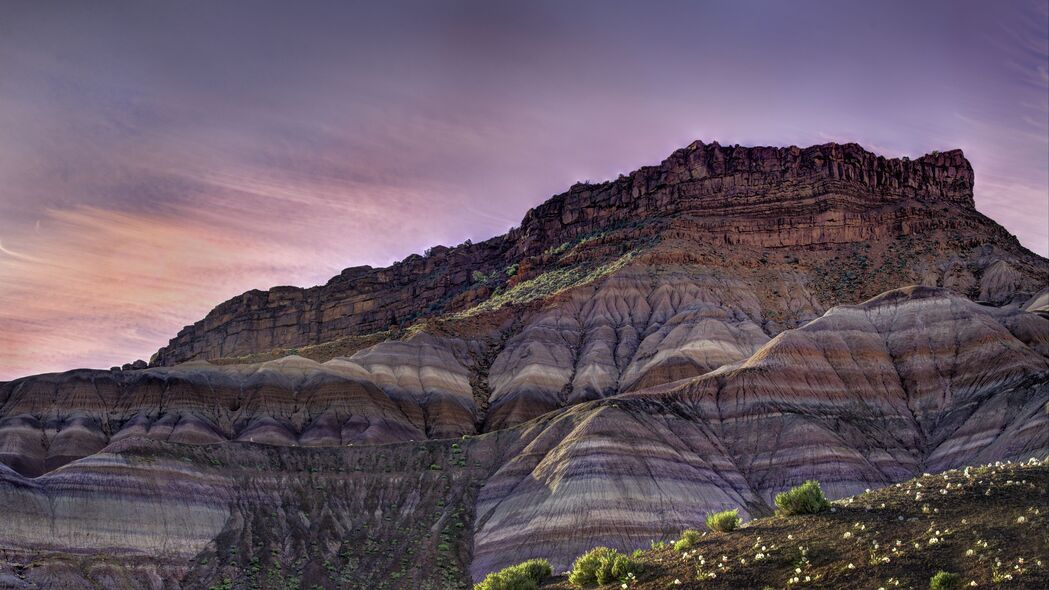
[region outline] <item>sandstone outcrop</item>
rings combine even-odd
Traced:
[[[930,154],[914,160],[881,158],[854,144],[781,148],[726,146],[697,142],[673,154],[658,166],[647,166],[611,182],[577,185],[528,212],[519,227],[482,243],[432,248],[427,256],[413,255],[388,268],[355,267],[347,269],[324,285],[310,288],[279,287],[266,291],[250,291],[218,306],[202,320],[184,329],[152,358],[153,365],[170,365],[191,360],[246,356],[276,349],[291,349],[408,326],[421,318],[461,311],[484,301],[495,290],[526,277],[506,277],[507,268],[529,269],[533,276],[556,266],[558,248],[602,233],[611,235],[610,251],[637,247],[637,238],[719,251],[713,266],[731,271],[742,261],[761,259],[773,267],[790,269],[790,260],[801,251],[813,251],[812,259],[833,267],[836,281],[818,295],[822,307],[855,302],[850,291],[860,281],[871,286],[867,296],[916,282],[948,287],[968,296],[1000,304],[1027,297],[1044,286],[1046,262],[1023,249],[1013,237],[973,208],[973,169],[959,150]],[[904,258],[919,253],[913,248],[881,256],[896,240],[919,237],[925,250],[920,268]],[[854,265],[843,269],[838,260],[858,257]],[[857,252],[853,246],[873,247],[873,253]],[[809,268],[811,279],[822,277],[818,268]]]

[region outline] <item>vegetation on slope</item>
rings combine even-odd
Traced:
[[[582,263],[564,268],[555,268],[533,278],[518,283],[504,292],[497,292],[485,301],[452,317],[457,318],[469,317],[483,312],[495,310],[506,305],[521,305],[533,301],[550,297],[568,289],[591,283],[624,267],[636,255],[633,250],[610,262],[596,265],[587,263]]]
[[[1048,588],[1049,578],[1049,461],[1018,464],[999,464],[930,475],[834,502],[817,514],[785,515],[757,519],[729,533],[690,533],[686,542],[677,542],[678,551],[662,542],[633,555],[640,563],[635,576],[583,587],[649,590],[684,589],[729,589],[860,588],[874,590],[946,588]],[[546,590],[575,590],[580,587],[563,576],[542,587]]]

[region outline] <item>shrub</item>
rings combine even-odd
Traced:
[[[698,543],[701,537],[701,533],[694,529],[687,529],[682,532],[680,539],[675,542],[673,546],[676,551],[682,552],[691,548]]]
[[[930,581],[930,590],[956,590],[961,587],[961,575],[944,571],[941,570],[932,577]]]
[[[738,514],[738,509],[730,510],[709,514],[706,519],[707,527],[712,530],[720,532],[728,532],[736,529],[740,525],[742,521]]]
[[[611,577],[606,577],[606,581],[598,583],[606,583],[624,579],[630,574],[636,575],[642,572],[643,568],[643,564],[635,557],[628,556],[624,554],[616,554],[611,560]]]
[[[484,580],[474,585],[474,590],[537,590],[540,582],[552,574],[551,566],[546,559],[533,559],[524,562],[487,575]]]
[[[829,507],[829,503],[825,497],[817,481],[810,480],[799,486],[775,496],[775,504],[784,515],[813,514],[819,513]]]
[[[487,277],[483,272],[478,270],[474,270],[471,274],[471,278],[474,283],[484,283]]]
[[[597,547],[581,555],[574,563],[568,579],[571,584],[579,588],[595,585],[603,585],[626,578],[628,574],[639,574],[643,569],[643,564],[637,560],[608,547]]]

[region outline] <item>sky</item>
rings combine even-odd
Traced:
[[[962,148],[976,170],[976,207],[1002,224],[1034,252],[1049,256],[1049,1],[945,1],[503,2],[277,2],[149,1],[49,2],[0,0],[0,380],[41,372],[108,366],[148,357],[185,325],[200,319],[216,304],[251,288],[320,284],[347,266],[388,264],[433,245],[483,240],[517,225],[526,211],[579,180],[604,180],[660,160],[692,141],[784,146],[853,141],[888,157]]]

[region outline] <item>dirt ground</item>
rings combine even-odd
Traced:
[[[818,515],[760,518],[731,533],[708,533],[690,550],[681,553],[670,547],[643,550],[641,557],[646,569],[633,581],[623,581],[602,587],[645,590],[688,589],[792,589],[796,588],[929,589],[930,579],[939,569],[962,575],[960,588],[1049,588],[1049,463],[988,466],[930,475],[833,503],[831,510]],[[543,585],[544,590],[574,590],[563,575]]]

